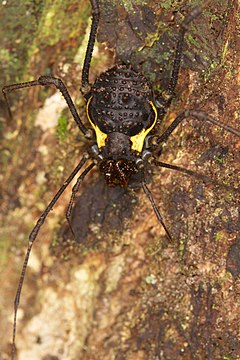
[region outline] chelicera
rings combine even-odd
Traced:
[[[15,299],[12,353],[12,360],[15,356],[16,321],[22,286],[24,281],[26,269],[33,244],[43,223],[51,210],[64,191],[83,166],[87,165],[78,178],[73,188],[71,197],[66,216],[71,227],[70,220],[75,197],[82,182],[93,167],[97,166],[104,176],[108,186],[116,186],[127,187],[133,175],[137,175],[141,186],[146,194],[159,221],[165,229],[167,236],[171,241],[171,236],[156,205],[151,193],[146,184],[146,169],[152,164],[184,172],[191,175],[192,171],[158,161],[154,154],[157,149],[166,141],[178,125],[185,119],[190,117],[199,121],[206,121],[218,126],[239,137],[240,132],[210,117],[204,111],[186,110],[179,114],[169,127],[162,134],[159,129],[161,123],[169,107],[176,88],[183,50],[184,39],[189,23],[195,19],[201,12],[201,8],[196,7],[186,16],[180,27],[175,53],[170,81],[165,91],[160,94],[155,94],[150,83],[143,74],[133,69],[131,65],[118,64],[100,75],[92,86],[89,82],[89,71],[100,15],[99,0],[91,0],[92,10],[92,21],[91,30],[83,67],[81,91],[86,101],[86,110],[88,122],[88,126],[81,120],[66,87],[61,79],[50,76],[40,76],[38,80],[6,86],[2,90],[7,103],[9,93],[18,89],[36,86],[45,86],[54,85],[62,94],[76,123],[83,134],[91,143],[88,151],[83,156],[79,163],[58,191],[38,220],[29,237],[28,247]]]

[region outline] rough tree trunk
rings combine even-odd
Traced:
[[[141,359],[197,359],[240,360],[239,309],[240,238],[239,183],[240,144],[237,137],[211,125],[188,120],[178,128],[162,150],[161,160],[187,168],[208,176],[212,181],[205,183],[195,178],[165,169],[154,168],[150,188],[173,238],[171,245],[142,191],[129,191],[121,189],[108,189],[96,169],[85,179],[73,213],[73,224],[77,242],[73,240],[64,216],[71,192],[69,187],[42,228],[34,246],[27,273],[20,305],[17,338],[17,356],[18,360]],[[46,99],[56,93],[55,89],[32,88],[12,93],[10,97],[13,115],[12,123],[7,120],[7,109],[1,98],[1,205],[1,256],[0,333],[6,336],[2,337],[0,359],[10,359],[13,302],[26,248],[28,235],[38,217],[79,160],[88,144],[81,135],[59,95],[55,108],[51,97],[49,106]],[[0,22],[0,86],[36,79],[43,74],[53,74],[63,79],[78,107],[80,116],[85,119],[84,103],[79,92],[81,74],[90,16],[90,5],[87,0],[69,1],[14,1],[1,1]],[[203,109],[214,118],[239,129],[239,11],[237,1],[220,1],[214,0],[190,26],[176,96],[164,124],[163,129],[185,108]],[[91,69],[91,80],[118,61],[128,63],[144,72],[157,90],[165,86],[169,77],[178,27],[184,16],[193,7],[182,1],[109,1],[101,1],[101,21]]]

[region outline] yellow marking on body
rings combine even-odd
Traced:
[[[141,130],[141,132],[131,137],[130,138],[132,142],[131,150],[135,150],[141,154],[144,142],[144,141],[148,133],[152,130],[156,123],[158,114],[155,106],[152,101],[148,101],[152,108],[155,114],[155,118],[153,124],[147,129],[145,129]]]
[[[155,125],[157,120],[157,114],[158,116],[157,110],[155,106],[152,101],[148,101],[152,108],[155,114],[155,118],[153,123],[148,129],[144,129],[137,134],[131,137],[130,136],[131,143],[132,141],[131,149],[136,151],[140,153],[142,152],[144,141],[147,135],[152,129]],[[88,111],[90,103],[92,99],[92,97],[90,97],[87,103],[86,107],[87,117],[96,134],[96,138],[97,144],[99,149],[107,144],[106,143],[107,134],[101,131],[99,127],[93,123],[91,119]]]
[[[87,117],[90,123],[94,130],[95,131],[97,144],[99,149],[104,146],[105,146],[106,139],[108,135],[101,131],[99,127],[93,123],[90,117],[88,109],[89,109],[89,106],[92,99],[92,96],[91,96],[88,101],[86,107]]]

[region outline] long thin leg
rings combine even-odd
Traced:
[[[173,65],[171,77],[168,86],[166,93],[168,96],[172,96],[174,93],[177,84],[180,67],[183,53],[184,37],[188,29],[188,25],[198,16],[200,15],[202,11],[202,7],[195,7],[184,19],[180,27],[179,33],[179,37],[177,43]]]
[[[159,210],[156,205],[150,190],[149,189],[146,184],[144,173],[144,168],[142,168],[140,169],[141,173],[142,183],[142,187],[150,202],[157,218],[159,222],[160,222],[164,229],[170,241],[172,241],[172,238],[164,222]]]
[[[200,174],[197,173],[197,172],[178,166],[162,162],[155,159],[153,161],[154,165],[166,168],[177,171],[181,172],[190,176],[192,176],[198,179],[202,180],[202,181],[207,183],[212,182],[212,179],[207,176]]]
[[[186,33],[188,29],[189,24],[197,17],[201,14],[204,7],[206,7],[210,0],[206,0],[202,5],[194,8],[184,19],[180,27],[178,37],[173,63],[171,77],[166,91],[163,91],[160,95],[156,97],[156,104],[159,109],[159,119],[166,113],[166,108],[168,108],[174,94],[178,79],[179,72],[183,55],[184,38]]]
[[[185,110],[179,115],[177,117],[162,135],[158,137],[154,137],[153,141],[155,144],[159,144],[166,141],[175,129],[183,120],[188,118],[191,117],[194,119],[201,121],[206,121],[218,126],[231,133],[239,137],[240,137],[240,131],[237,130],[229,126],[219,122],[211,117],[207,115],[208,114],[203,111],[189,110]]]
[[[188,29],[188,25],[197,17],[201,14],[202,8],[206,6],[209,1],[205,1],[202,7],[197,7],[193,8],[191,12],[186,16],[180,26],[178,38],[176,47],[171,76],[167,89],[167,90],[162,93],[156,100],[156,104],[159,108],[160,113],[159,116],[160,118],[165,112],[165,107],[168,106],[174,94],[178,79],[181,62],[183,55],[184,38],[186,33]]]
[[[78,114],[74,104],[70,96],[66,87],[61,79],[50,76],[41,76],[38,80],[5,86],[2,89],[3,94],[8,106],[8,109],[10,118],[12,118],[12,116],[7,95],[11,92],[20,89],[29,87],[38,86],[54,85],[62,94],[68,106],[71,113],[81,132],[88,138],[91,136],[90,132],[83,124]]]
[[[83,94],[85,94],[90,91],[89,82],[89,72],[93,49],[94,47],[96,35],[98,27],[99,19],[100,17],[99,4],[98,0],[91,0],[92,12],[92,21],[88,44],[83,67],[82,76],[82,83],[81,90]]]
[[[172,241],[172,238],[167,228],[159,211],[159,210],[156,205],[152,195],[150,191],[145,182],[143,182],[142,185],[142,187],[145,193],[150,201],[150,202],[155,213],[159,222],[160,222],[164,229],[170,241]]]
[[[75,239],[75,235],[71,224],[71,219],[72,209],[75,199],[76,195],[83,180],[87,174],[95,165],[95,163],[91,163],[82,173],[78,178],[76,184],[74,185],[72,189],[72,193],[70,201],[66,212],[66,216],[69,226],[74,237]]]
[[[154,165],[166,168],[177,171],[181,172],[190,176],[192,176],[204,182],[204,183],[216,185],[216,186],[221,187],[225,189],[228,189],[233,192],[240,193],[240,189],[235,187],[229,186],[213,179],[212,178],[202,174],[200,174],[194,171],[178,166],[162,162],[155,159],[153,159],[153,161]]]
[[[12,348],[12,352],[11,356],[12,360],[14,360],[15,354],[15,340],[16,336],[17,316],[18,308],[20,300],[21,293],[29,258],[33,244],[37,236],[40,229],[49,213],[52,209],[55,204],[65,190],[69,184],[73,179],[86,162],[88,159],[88,155],[84,155],[80,162],[58,191],[54,197],[50,202],[43,213],[41,215],[29,236],[29,241],[20,278],[14,303],[14,320],[13,327]]]

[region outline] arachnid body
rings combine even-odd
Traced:
[[[220,127],[238,137],[240,132],[225,124],[221,124],[202,111],[192,110],[183,110],[169,126],[166,130],[162,132],[160,126],[173,98],[178,79],[184,41],[184,37],[190,23],[196,19],[201,13],[201,9],[197,7],[190,11],[183,21],[180,27],[171,76],[165,91],[160,94],[154,94],[151,84],[142,73],[128,65],[119,64],[108,70],[98,77],[93,85],[89,85],[89,72],[92,53],[100,14],[98,1],[92,0],[93,14],[93,20],[83,69],[81,89],[86,101],[86,109],[89,125],[82,121],[64,84],[60,79],[50,76],[42,76],[37,80],[25,83],[16,84],[4,87],[3,91],[6,99],[11,91],[27,87],[53,85],[62,93],[75,120],[81,132],[90,143],[88,152],[84,154],[82,159],[43,213],[30,235],[30,241],[15,302],[15,315],[12,357],[14,359],[16,323],[16,318],[23,281],[29,256],[34,241],[45,219],[56,202],[71,181],[84,165],[88,165],[79,177],[73,189],[71,200],[67,212],[67,218],[71,228],[71,214],[74,201],[80,185],[92,168],[97,166],[105,178],[107,185],[126,187],[135,175],[140,185],[146,194],[159,221],[164,228],[169,239],[171,239],[171,230],[165,224],[156,205],[153,197],[146,184],[146,169],[154,165],[184,172],[190,175],[194,174],[189,170],[184,170],[175,165],[170,165],[159,161],[156,155],[160,146],[167,141],[169,137],[183,120],[190,117],[200,122],[207,122]],[[203,176],[201,180],[207,180]]]

